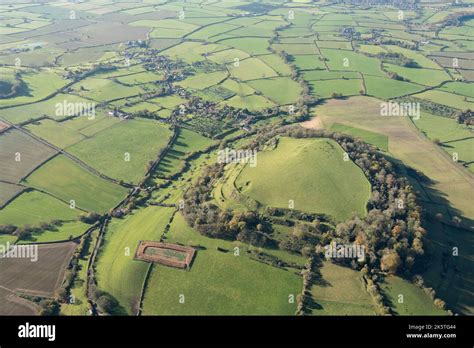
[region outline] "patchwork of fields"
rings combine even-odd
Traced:
[[[474,313],[472,251],[474,175],[474,63],[474,22],[471,1],[452,4],[436,1],[402,5],[288,1],[148,1],[20,2],[7,0],[0,10],[0,246],[39,246],[39,262],[0,257],[0,315],[49,313],[44,301],[54,301],[61,315],[341,315],[421,315],[470,314]],[[195,249],[195,258],[186,271],[133,258],[142,240],[168,242]],[[388,245],[360,262],[323,260],[323,246],[344,240],[359,245]],[[418,247],[414,269],[389,273],[382,265],[382,254],[408,246]],[[407,177],[421,207],[408,217],[398,210],[413,207],[412,193],[394,194],[400,181],[380,170],[379,154],[388,160],[397,176]],[[255,165],[242,161],[219,162],[217,150],[258,150]],[[417,116],[382,115],[381,108],[388,103],[411,103],[417,107]],[[436,296],[410,282],[415,268],[424,278],[425,286],[435,288]],[[396,221],[389,237],[382,234],[386,217]],[[365,220],[378,227],[362,233],[355,224]],[[367,151],[372,144],[374,153],[354,159],[355,146]],[[288,124],[295,127],[297,136],[277,136]],[[401,252],[403,267],[414,262],[414,254]],[[347,146],[346,135],[360,140]],[[200,204],[198,208],[187,205],[193,199]],[[320,135],[306,138],[313,130]]]

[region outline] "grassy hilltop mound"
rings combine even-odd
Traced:
[[[296,139],[283,137],[279,141],[278,145],[274,150],[258,153],[257,157],[258,161],[255,168],[247,164],[236,180],[236,186],[244,194],[267,206],[287,208],[290,200],[294,201],[294,208],[300,210],[313,213],[323,213],[333,216],[338,220],[343,220],[351,217],[354,213],[360,216],[364,216],[366,212],[366,204],[370,195],[370,185],[361,170],[350,160],[344,162],[344,151],[335,141],[327,139]]]

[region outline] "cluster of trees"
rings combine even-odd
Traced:
[[[98,221],[102,218],[102,215],[99,214],[94,212],[90,212],[88,213],[84,213],[79,216],[79,220],[82,222],[89,224],[92,224]]]
[[[375,55],[378,58],[385,62],[394,64],[409,68],[420,68],[419,64],[415,61],[412,59],[408,58],[402,54],[401,53],[389,52],[383,52]]]
[[[261,246],[273,244],[273,242],[269,235],[272,231],[271,225],[266,218],[255,212],[235,212],[229,209],[222,210],[211,202],[211,193],[214,181],[222,176],[224,168],[224,164],[216,164],[205,168],[203,174],[188,191],[184,194],[184,203],[183,214],[188,224],[204,235],[214,238],[220,238],[230,240],[238,240],[253,245]]]
[[[311,290],[312,286],[316,280],[316,279],[320,277],[320,274],[318,270],[319,262],[320,260],[314,255],[310,255],[307,260],[301,273],[303,280],[303,286],[302,291],[297,297],[297,306],[296,315],[304,315],[310,313],[313,301]]]
[[[300,253],[308,258],[314,251],[314,246],[320,244],[321,244],[321,238],[322,232],[318,221],[311,223],[303,223],[299,222],[294,225],[291,234],[288,234],[284,239],[279,242],[279,248],[287,251]]]
[[[365,283],[366,290],[372,298],[375,304],[375,308],[379,315],[388,315],[392,314],[390,307],[386,306],[384,302],[384,298],[382,294],[378,285],[378,275],[374,273],[370,274],[371,273],[366,265],[365,267],[361,269],[362,277]]]
[[[21,79],[19,73],[16,73],[14,77],[12,79],[6,80],[0,80],[0,99],[10,98],[16,95],[24,83]]]
[[[43,222],[36,226],[26,225],[21,226],[17,226],[9,224],[4,225],[0,225],[0,234],[8,234],[17,236],[20,239],[28,239],[34,233],[40,233],[47,230],[51,231],[55,231],[62,225],[62,221],[58,220],[53,220],[50,222]]]
[[[75,250],[73,255],[65,272],[64,280],[63,282],[56,292],[56,298],[59,303],[70,303],[70,290],[76,278],[79,271],[81,270],[79,264],[79,260],[84,257],[87,252],[91,242],[91,234],[87,234],[81,238],[78,246]]]
[[[469,109],[466,109],[468,110],[456,112],[454,116],[456,120],[459,124],[472,125],[474,125],[474,112]]]

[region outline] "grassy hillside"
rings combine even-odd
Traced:
[[[343,161],[344,153],[342,149],[336,142],[326,139],[303,139],[281,138],[276,149],[258,153],[256,167],[245,166],[235,183],[243,194],[247,195],[265,205],[288,208],[289,200],[293,200],[295,209],[311,212],[325,213],[333,216],[338,220],[347,219],[355,213],[361,216],[365,214],[366,210],[365,206],[370,194],[370,186],[361,170],[352,161]]]

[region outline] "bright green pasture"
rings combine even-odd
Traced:
[[[91,173],[63,155],[60,155],[47,162],[29,176],[26,180],[27,185],[46,191],[58,197],[67,202],[74,200],[76,207],[90,211],[103,212],[113,207],[118,203],[126,196],[127,190],[119,185],[109,182]]]
[[[76,144],[69,148],[68,151],[96,169],[100,172],[118,180],[136,183],[140,181],[146,172],[146,167],[149,162],[157,159],[159,150],[165,146],[172,132],[161,123],[155,121],[143,119],[135,119],[123,121],[97,134],[93,137]]]
[[[302,278],[295,274],[294,270],[285,271],[250,259],[244,249],[248,246],[237,243],[204,237],[189,227],[179,212],[175,217],[167,237],[166,242],[180,243],[192,246],[202,246],[197,252],[190,271],[182,270],[159,265],[154,266],[149,280],[144,299],[144,315],[293,315],[296,310],[296,304],[289,301],[290,296],[295,296],[301,292]],[[234,256],[234,249],[237,245],[241,248],[239,256]],[[226,252],[217,251],[217,246],[230,251]],[[184,303],[179,303],[180,295],[184,295]]]
[[[244,195],[247,195],[261,203],[270,206],[288,208],[290,200],[294,202],[294,208],[303,211],[329,214],[339,221],[350,218],[354,213],[363,217],[366,213],[366,204],[370,195],[370,185],[361,170],[352,161],[344,161],[344,150],[335,142],[328,139],[299,139],[282,137],[279,141],[277,148],[270,151],[259,152],[257,156],[257,166],[251,167],[247,164],[236,181],[236,185]]]
[[[149,263],[133,259],[140,240],[159,240],[173,212],[173,208],[150,206],[136,211],[122,219],[113,219],[107,228],[96,266],[96,274],[98,285],[100,290],[108,292],[118,300],[122,308],[117,314],[135,314],[138,308],[139,297]]]

